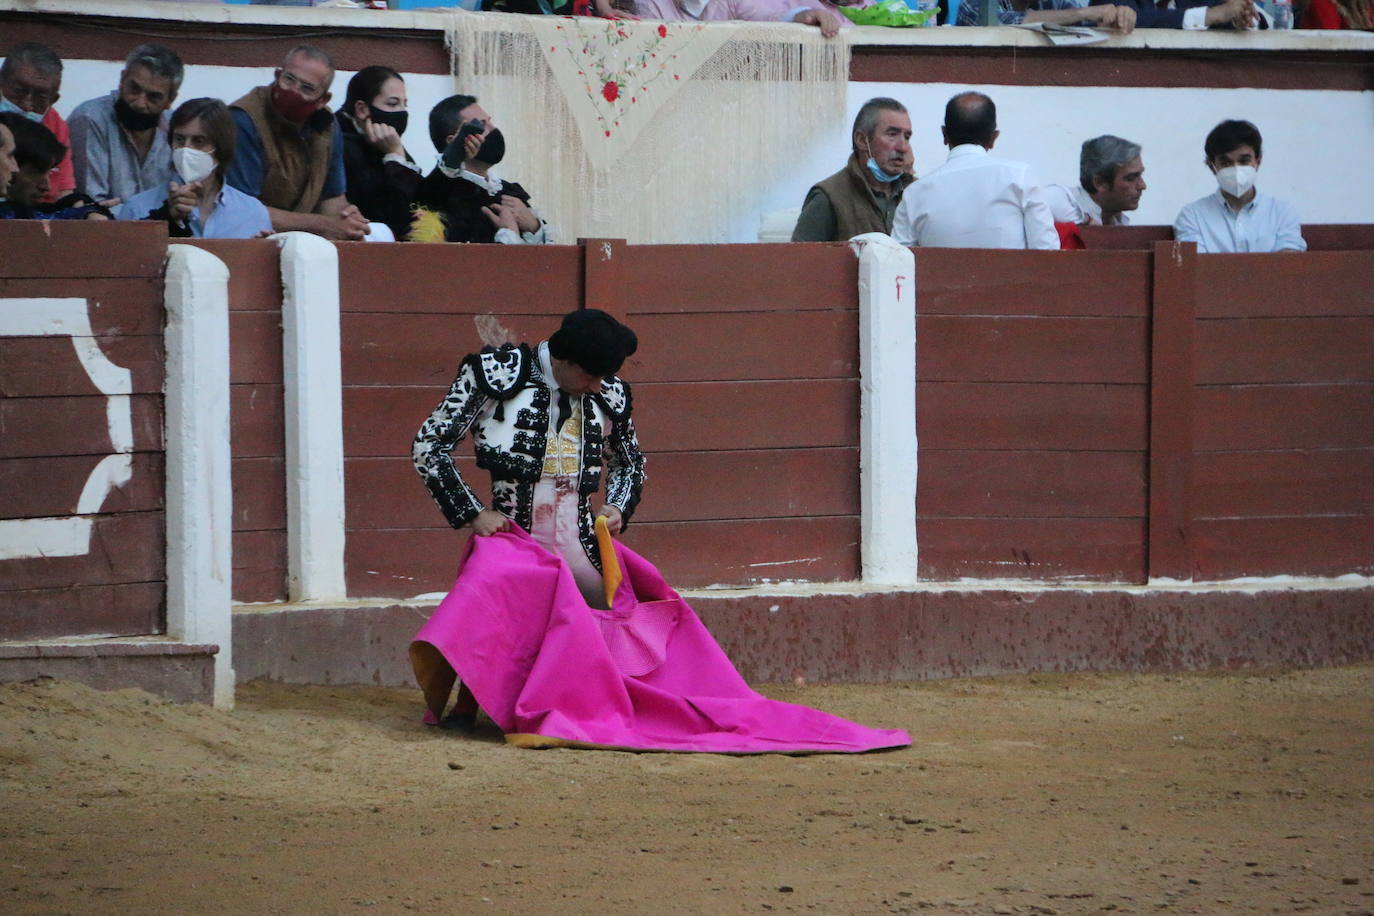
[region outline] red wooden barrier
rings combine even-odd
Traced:
[[[1173,241],[1172,226],[1121,226],[1115,227],[1085,226],[1079,228],[1087,248],[1094,250],[1148,250],[1158,241]],[[1374,249],[1374,224],[1310,224],[1302,226],[1302,233],[1310,251],[1345,251]]]
[[[230,270],[229,284],[231,384],[233,511],[233,599],[240,602],[280,601],[286,598],[286,532],[283,376],[281,321],[282,295],[278,244],[253,240],[199,240],[194,243],[220,258]]]
[[[109,493],[95,512],[88,550],[80,555],[0,559],[0,641],[103,634],[132,635],[161,632],[165,617],[164,474],[162,435],[162,267],[167,237],[155,226],[14,222],[0,223],[0,311],[22,307],[4,300],[76,297],[90,321],[93,342],[113,365],[131,370],[132,394],[110,398],[98,389],[76,355],[73,336],[0,336],[0,520],[72,517],[88,476],[113,449],[108,416],[127,409],[133,433],[132,477]],[[9,315],[0,315],[0,327],[8,326]]]
[[[1080,252],[1051,256],[1029,252],[917,250],[918,533],[920,574],[923,578],[1069,578],[1140,581],[1144,578],[1149,385],[1150,255],[1142,252]]]
[[[635,389],[637,429],[650,458],[648,491],[626,541],[651,556],[680,584],[740,583],[768,579],[851,579],[857,575],[857,298],[854,258],[845,248],[830,249],[809,270],[798,271],[790,246],[628,247],[617,241],[589,240],[583,246],[517,250],[474,246],[341,246],[348,583],[354,595],[408,596],[449,587],[465,534],[449,530],[410,466],[409,443],[420,423],[441,399],[463,354],[499,338],[536,341],[550,334],[562,314],[583,304],[611,310],[637,330],[642,347],[623,370]],[[487,480],[464,456],[459,464],[482,490]]]
[[[1370,573],[1374,571],[1374,510],[1370,497],[1374,482],[1374,304],[1367,285],[1374,274],[1374,251],[1330,251],[1305,254],[1217,255],[1197,258],[1198,357],[1195,502],[1197,542],[1194,566],[1197,577],[1211,579],[1253,575]]]

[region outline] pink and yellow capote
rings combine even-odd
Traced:
[[[868,728],[815,709],[768,699],[749,688],[690,607],[663,579],[651,563],[607,535],[601,542],[610,610],[592,609],[581,594],[566,564],[512,523],[508,532],[470,539],[454,586],[413,640],[409,654],[427,703],[426,722],[440,718],[456,678],[460,677],[511,744],[529,748],[564,747],[741,754],[862,752],[909,745],[905,731]]]

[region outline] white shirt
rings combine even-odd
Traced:
[[[1088,192],[1079,185],[1075,186],[1053,184],[1045,187],[1043,191],[1054,222],[1096,225],[1104,225],[1101,208]],[[1125,212],[1118,212],[1109,225],[1129,225],[1130,221]]]
[[[967,143],[951,149],[946,162],[923,178],[909,185],[895,214],[893,238],[901,244],[928,247],[1031,249],[1057,250],[1060,245],[1051,214],[1040,187],[1027,164],[992,158],[984,147]]]
[[[1227,203],[1219,190],[1183,207],[1174,223],[1174,233],[1176,241],[1197,242],[1199,253],[1237,253],[1270,252],[1287,250],[1304,251],[1308,248],[1301,234],[1301,228],[1296,208],[1289,203],[1257,191],[1254,198],[1237,212]]]

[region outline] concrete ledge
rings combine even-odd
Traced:
[[[1105,671],[1168,671],[1278,667],[1323,667],[1374,660],[1374,586],[1347,587],[1333,582],[1328,587],[1186,588],[1003,589],[931,588],[917,590],[694,594],[687,599],[749,682],[791,681],[882,682],[1026,672]],[[234,618],[234,649],[239,680],[267,679],[290,683],[412,685],[406,646],[435,603],[353,604],[338,607],[260,606],[238,608]]]
[[[155,640],[106,640],[61,642],[0,643],[0,684],[46,677],[78,682],[103,690],[138,688],[177,702],[211,703],[214,697],[214,659],[220,648],[216,645],[192,644]]]

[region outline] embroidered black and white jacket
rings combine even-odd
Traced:
[[[529,531],[532,522],[534,489],[543,471],[552,389],[541,371],[539,357],[525,344],[490,348],[464,358],[448,394],[420,428],[413,443],[412,456],[416,468],[451,526],[462,528],[485,507],[457,469],[450,452],[472,430],[477,465],[492,477],[492,507]],[[592,564],[600,569],[589,499],[600,487],[603,464],[607,472],[606,504],[617,506],[626,525],[639,502],[645,478],[645,460],[640,451],[631,417],[632,401],[629,385],[617,377],[605,380],[600,393],[582,397],[583,416],[579,484],[579,537]]]

